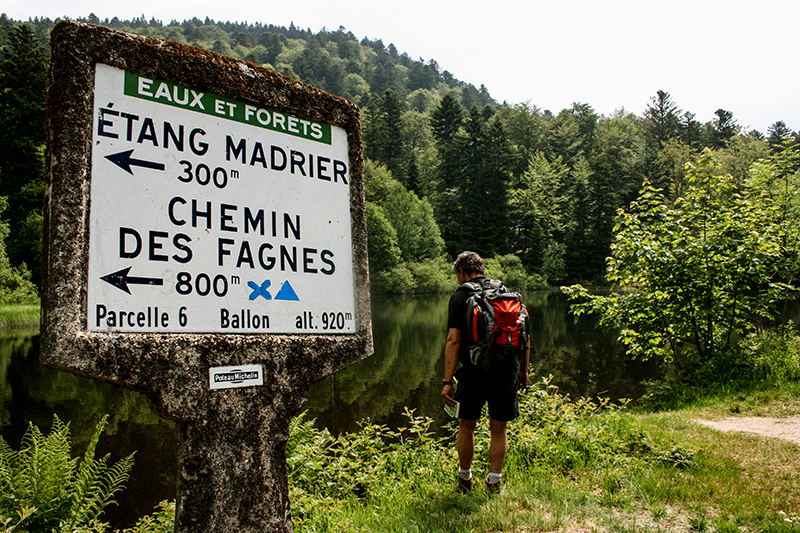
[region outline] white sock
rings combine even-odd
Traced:
[[[491,485],[500,481],[502,477],[502,473],[496,473],[490,472],[488,477],[488,481]]]
[[[467,468],[469,469],[459,469],[459,474],[461,478],[466,480],[471,479],[472,475],[471,468]]]

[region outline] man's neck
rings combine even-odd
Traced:
[[[458,280],[460,284],[463,284],[474,279],[478,277],[482,277],[484,275],[482,274],[471,274],[463,273],[458,276]]]

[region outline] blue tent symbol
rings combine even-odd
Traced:
[[[274,298],[276,300],[286,300],[299,301],[299,298],[292,287],[288,281],[285,281],[281,287],[281,288]]]

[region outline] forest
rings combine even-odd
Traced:
[[[778,117],[766,133],[739,127],[731,110],[717,109],[713,120],[702,124],[667,91],[657,88],[645,110],[619,109],[609,116],[598,114],[590,104],[577,102],[557,112],[539,108],[533,102],[498,103],[485,87],[462,82],[432,59],[414,58],[379,39],[358,38],[343,27],[315,32],[291,27],[194,19],[179,21],[99,19],[92,14],[81,21],[197,46],[260,65],[355,102],[362,110],[371,280],[374,292],[426,293],[450,290],[455,282],[448,268],[454,254],[469,248],[486,257],[489,273],[520,290],[570,283],[604,284],[618,217],[639,197],[644,185],[660,190],[665,202],[675,202],[687,192],[686,162],[697,161],[707,149],[720,175],[729,175],[738,191],[745,195],[756,163],[770,165],[776,177],[797,171],[787,154],[794,153],[800,136]],[[0,15],[0,238],[0,302],[16,302],[35,297],[40,275],[45,129],[45,103],[50,30],[56,21],[45,18],[15,21]]]

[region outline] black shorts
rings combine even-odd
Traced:
[[[511,421],[519,416],[519,403],[518,399],[519,381],[519,376],[516,371],[499,374],[484,371],[472,365],[464,365],[456,372],[457,384],[453,400],[460,402],[460,413],[459,418],[470,421],[479,420],[484,404],[488,403],[489,416],[496,421],[503,422]]]

